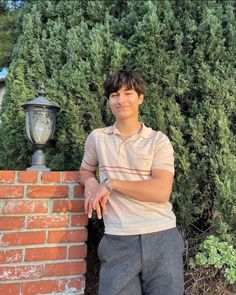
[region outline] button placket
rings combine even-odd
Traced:
[[[134,135],[126,139],[122,142],[123,148],[123,158],[124,160],[126,155],[127,155],[126,151],[127,147],[127,145],[130,141],[131,142],[137,141],[135,140],[139,138],[139,134],[135,134],[137,135]]]
[[[119,141],[118,157],[119,162],[126,162],[126,149],[127,143],[134,141],[139,137],[139,134],[135,135],[125,139],[122,139],[122,137],[119,138],[120,142]]]
[[[119,161],[124,162],[125,158],[125,141],[123,141],[120,143],[119,154]]]

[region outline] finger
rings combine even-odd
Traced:
[[[98,205],[99,205],[98,198],[94,197],[92,203],[92,209],[95,210],[96,210]]]
[[[97,199],[94,195],[91,201],[92,205],[92,209],[95,210],[96,210],[97,203]]]
[[[91,197],[85,197],[84,204],[84,206],[86,214],[88,214],[90,199],[91,201]]]
[[[88,218],[91,218],[92,217],[93,207],[93,198],[91,198],[93,197],[89,198],[88,206],[88,210],[87,215],[88,213]]]
[[[106,216],[107,214],[107,210],[106,206],[107,200],[106,202],[106,197],[102,198],[102,199],[100,203],[103,210],[103,212]]]
[[[102,218],[101,209],[99,203],[97,203],[97,205],[96,210],[98,219],[101,219]]]
[[[88,211],[88,207],[89,199],[90,198],[86,197],[84,199],[84,205],[85,213],[87,214]]]
[[[103,210],[103,212],[106,216],[108,214],[107,209],[107,205],[106,207],[107,201],[109,194],[108,194],[102,198],[101,202],[101,206]]]
[[[92,195],[92,192],[90,191],[85,191],[85,195],[84,206],[86,214],[87,214],[88,210],[88,206],[89,200]]]

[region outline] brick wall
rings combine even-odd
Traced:
[[[83,209],[82,189],[78,184],[78,172],[46,172],[12,171],[0,171],[0,295],[64,294],[84,294],[86,265],[85,259],[87,250],[85,242],[87,238],[86,226],[88,221]]]

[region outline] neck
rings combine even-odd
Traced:
[[[130,120],[122,121],[116,121],[116,128],[118,129],[122,136],[126,136],[125,137],[133,135],[139,132],[141,128],[141,123],[137,120],[133,121],[135,120],[129,121]]]

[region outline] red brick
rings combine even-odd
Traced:
[[[54,216],[49,215],[51,216],[34,216],[28,217],[28,221],[27,226],[29,228],[47,228],[56,227],[56,228],[60,227],[64,227],[68,226],[69,221],[69,217],[67,216]]]
[[[80,290],[85,288],[85,280],[84,275],[80,277],[67,279],[60,279],[37,281],[28,282],[24,282],[23,285],[22,295],[29,295],[48,294],[52,294],[56,292],[58,293],[60,292],[67,291],[67,293],[70,288],[74,294],[75,291],[80,291]],[[11,294],[14,295],[16,294]]]
[[[21,183],[36,183],[37,181],[38,173],[33,171],[20,171],[18,175],[18,181]]]
[[[57,183],[61,182],[61,173],[59,172],[44,172],[42,175],[42,183],[53,183],[53,182]]]
[[[9,217],[0,217],[0,228],[1,230],[12,229],[19,229],[24,227],[24,217],[11,217],[7,216]]]
[[[46,233],[42,231],[40,231],[35,232],[22,232],[4,233],[2,234],[2,238],[0,242],[0,246],[8,246],[27,245],[42,244],[45,242],[46,234]]]
[[[73,171],[67,172],[69,171],[63,173],[63,181],[66,182],[77,182],[78,184],[79,180],[79,172],[75,171],[71,172]]]
[[[24,193],[24,187],[20,185],[0,185],[0,198],[22,198]]]
[[[0,263],[10,263],[21,262],[22,260],[22,250],[3,250],[1,251],[0,252]],[[1,291],[0,293],[1,295]]]
[[[8,267],[6,266],[0,267],[0,281],[22,280],[41,278],[43,274],[43,265],[31,265],[29,266],[14,266]]]
[[[72,278],[67,280],[66,285],[68,289],[71,288],[75,288],[77,290],[85,289],[85,278],[84,276],[80,276],[82,277]]]
[[[84,214],[82,215],[72,215],[71,218],[71,226],[86,226],[88,223],[88,216]]]
[[[44,280],[42,281],[27,282],[23,283],[22,295],[32,295],[45,294],[49,294],[57,292],[63,292],[65,289],[63,280],[53,280],[49,281]]]
[[[68,258],[71,259],[80,259],[86,257],[87,251],[87,247],[84,243],[84,245],[72,246],[69,247],[69,251]]]
[[[53,203],[53,212],[84,212],[84,202],[81,200],[55,200]]]
[[[44,276],[47,277],[57,276],[70,275],[80,275],[85,273],[86,271],[86,265],[85,261],[80,261],[78,262],[69,262],[61,263],[49,264],[45,265],[45,269]]]
[[[86,241],[87,239],[87,230],[61,230],[57,231],[49,231],[48,234],[48,243],[56,243],[73,242],[77,242]]]
[[[0,284],[0,294],[5,295],[16,295],[20,294],[20,284],[16,283],[11,284],[7,284],[3,283],[5,284]]]
[[[54,260],[65,259],[67,254],[67,248],[65,247],[48,247],[46,248],[42,248],[26,249],[26,254],[25,261],[37,261]]]
[[[6,183],[13,183],[14,181],[15,175],[15,171],[0,171],[0,184],[1,182]]]
[[[14,214],[35,213],[44,213],[48,212],[48,201],[42,200],[21,200],[19,201],[9,201],[4,203],[3,206],[3,214]]]
[[[28,189],[28,197],[35,198],[64,198],[68,196],[68,186],[64,186],[48,185],[42,185],[38,186],[29,186]]]
[[[76,198],[83,197],[84,193],[84,188],[80,185],[75,185],[74,188],[74,198]]]

